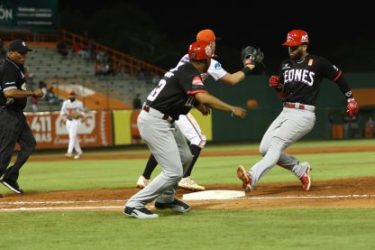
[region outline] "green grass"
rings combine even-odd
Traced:
[[[138,177],[143,171],[147,159],[131,159],[127,160],[68,161],[58,162],[29,162],[23,167],[19,181],[23,188],[30,192],[40,192],[64,190],[91,189],[134,187],[136,181]],[[314,180],[321,180],[367,176],[375,176],[375,154],[372,152],[358,152],[354,153],[316,154],[307,154],[295,155],[301,160],[308,160],[313,166],[313,173]],[[198,161],[193,173],[194,177],[198,182],[206,185],[213,184],[239,184],[236,175],[236,165],[241,164],[248,168],[262,157],[253,155],[251,156],[215,157],[201,157]],[[295,176],[289,172],[281,168],[276,166],[262,179],[260,183],[273,182],[296,182]],[[0,186],[0,192],[10,192],[4,187]],[[153,176],[157,174],[160,170],[159,166]]]
[[[2,228],[0,239],[0,249],[121,249],[216,249],[375,249],[375,241],[373,235],[375,231],[375,209],[276,209],[211,210],[194,208],[189,214],[179,215],[163,211],[160,218],[146,221],[130,219],[121,214],[121,210],[108,212],[100,211],[38,212],[0,212],[0,221]],[[22,170],[19,181],[26,192],[43,192],[67,190],[134,187],[136,180],[143,170],[146,159],[125,160],[69,161],[59,162],[28,162]],[[375,152],[357,152],[355,153],[305,154],[295,155],[301,160],[307,160],[313,165],[313,181],[368,176],[375,176]],[[198,182],[206,185],[213,184],[239,184],[235,174],[237,164],[244,164],[247,168],[262,158],[256,155],[229,157],[200,157],[194,172],[194,177]],[[294,145],[292,147],[323,147],[361,145],[374,145],[374,140],[352,141],[305,142]],[[269,182],[296,182],[296,178],[289,172],[276,166],[258,184]],[[207,150],[214,148],[219,150],[257,148],[256,144],[246,145],[208,146]],[[0,185],[0,193],[11,193],[6,188]]]
[[[0,243],[0,249],[35,249],[39,250],[50,249],[152,249],[156,250],[175,249],[213,249],[217,250],[242,249],[374,249],[375,243],[373,236],[375,229],[375,212],[371,209],[297,209],[257,210],[193,210],[188,214],[180,215],[164,212],[163,218],[151,220],[140,220],[125,218],[120,213],[110,212],[43,212],[0,213],[1,227],[13,230],[2,230],[2,239]],[[15,232],[22,233],[21,236]]]

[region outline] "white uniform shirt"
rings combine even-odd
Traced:
[[[229,72],[222,68],[221,63],[214,59],[211,59],[211,61],[208,69],[206,73],[201,74],[202,80],[204,81],[206,80],[208,76],[210,76],[216,81],[220,79]],[[189,63],[189,58],[188,54],[185,54],[180,60],[175,68],[176,69],[182,65],[187,63],[188,61]]]
[[[76,99],[72,103],[70,99],[63,101],[62,107],[60,113],[60,115],[66,118],[67,117],[71,115],[73,111],[79,112],[80,114],[84,115],[84,112],[83,103],[80,101]]]

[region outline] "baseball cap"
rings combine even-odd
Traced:
[[[197,33],[196,40],[199,41],[210,42],[218,40],[214,32],[210,29],[204,29]]]
[[[26,42],[25,42],[21,40],[15,40],[11,42],[9,46],[9,51],[16,51],[20,53],[26,53],[33,50],[31,50],[31,49],[27,47]]]
[[[70,96],[75,96],[77,94],[73,91],[72,91],[70,92],[69,93]]]

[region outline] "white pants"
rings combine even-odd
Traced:
[[[191,113],[186,114],[188,115],[180,115],[179,118],[175,123],[181,131],[182,133],[190,143],[190,144],[195,145],[203,149],[205,145],[207,140],[200,127],[196,120]]]
[[[81,125],[81,121],[77,119],[72,119],[74,120],[67,120],[66,122],[66,126],[68,133],[69,137],[69,141],[67,153],[70,154],[74,153],[73,152],[73,148],[74,148],[76,153],[78,154],[82,154],[82,151],[79,143],[78,136],[78,130]]]

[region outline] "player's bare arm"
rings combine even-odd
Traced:
[[[33,90],[22,90],[14,88],[10,88],[12,89],[4,89],[4,94],[6,98],[22,98],[30,96],[41,97],[43,96],[43,92],[39,89]]]
[[[219,80],[227,84],[231,85],[235,85],[242,81],[245,77],[246,75],[244,71],[242,70],[240,70],[236,72],[231,74],[232,73],[228,73],[226,74],[221,78]],[[249,69],[249,71],[253,70],[255,66],[256,65],[250,64],[248,64],[244,66]]]
[[[246,110],[240,107],[233,106],[224,102],[217,98],[206,92],[200,92],[202,93],[197,93],[195,96],[196,100],[200,103],[208,106],[215,109],[230,112],[235,116],[242,118],[246,117]]]

